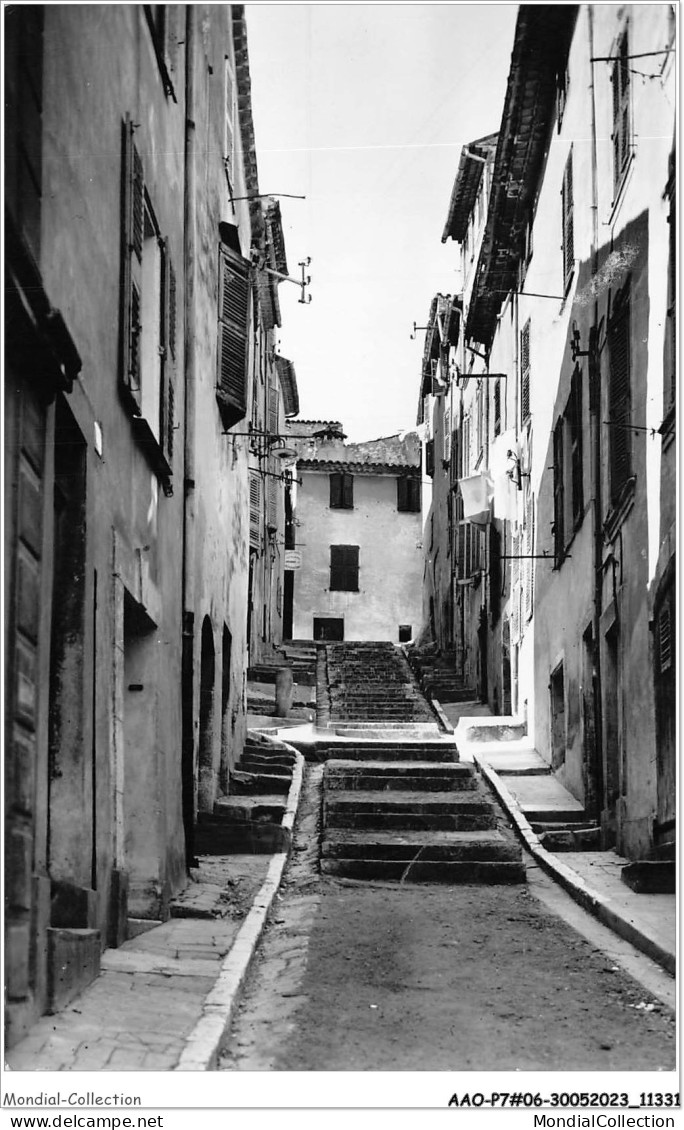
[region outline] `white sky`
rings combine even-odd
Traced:
[[[283,323],[279,351],[293,362],[297,374],[301,419],[340,419],[351,441],[363,441],[415,426],[424,333],[410,341],[413,322],[424,327],[434,293],[456,291],[456,243],[440,243],[462,145],[499,129],[517,14],[517,4],[253,4],[245,5],[260,192],[304,194],[307,200],[280,199],[289,271],[299,277],[299,261],[311,255],[311,305],[299,304],[300,291],[288,282],[279,286]]]

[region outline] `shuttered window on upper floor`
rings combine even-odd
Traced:
[[[397,510],[401,512],[420,512],[421,506],[421,483],[420,478],[416,475],[403,475],[397,478]]]
[[[354,505],[354,494],[353,490],[354,478],[352,474],[345,472],[330,473],[329,480],[330,495],[329,502],[330,508],[337,509],[353,509]]]
[[[176,368],[178,348],[177,284],[170,239],[161,233],[145,181],[144,165],[132,120],[128,116],[123,125],[123,161],[121,299],[120,324],[120,384],[126,405],[133,418],[134,431],[155,470],[163,480],[168,480],[173,459],[176,424]]]
[[[613,130],[612,135],[613,157],[613,177],[614,199],[617,199],[627,168],[632,151],[631,120],[631,84],[628,31],[625,27],[618,41],[611,75],[613,102]]]
[[[262,481],[257,471],[251,471],[249,477],[249,508],[250,530],[250,547],[259,549],[261,545],[261,519],[262,497]]]
[[[251,269],[249,262],[222,243],[219,254],[219,301],[217,383],[216,396],[224,427],[230,428],[246,416],[248,400],[248,334]]]
[[[352,545],[330,545],[330,591],[351,591],[355,592],[359,590],[359,547]]]

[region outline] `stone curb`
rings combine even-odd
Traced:
[[[436,714],[445,733],[450,735],[454,735],[454,729],[452,725],[449,721],[439,701],[435,698],[430,697],[430,702],[433,709]]]
[[[574,900],[617,934],[629,942],[672,975],[676,975],[676,955],[670,952],[628,920],[612,907],[607,899],[590,888],[583,878],[542,846],[538,836],[534,832],[515,798],[506,787],[500,776],[473,750],[473,758],[478,768],[491,786],[514,823],[517,833],[527,848],[542,868],[565,889]]]
[[[282,827],[287,829],[288,850],[275,854],[271,860],[266,878],[222,965],[214,985],[206,997],[202,1009],[202,1015],[187,1039],[184,1049],[173,1071],[208,1071],[216,1069],[222,1042],[231,1022],[239,992],[242,987],[282,879],[292,841],[292,833],[303,781],[304,758],[296,749],[279,738],[272,743],[295,753],[296,759]]]

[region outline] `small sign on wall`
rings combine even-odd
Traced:
[[[288,570],[300,569],[302,563],[300,551],[286,550],[284,560],[284,568]]]

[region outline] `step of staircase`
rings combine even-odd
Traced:
[[[408,863],[419,855],[422,860],[430,862],[445,861],[474,861],[489,862],[494,861],[517,862],[520,857],[519,847],[513,839],[507,840],[495,829],[489,829],[457,832],[439,831],[428,833],[421,831],[390,832],[381,830],[362,831],[345,829],[330,829],[323,843],[321,855],[323,859],[360,859],[369,858]]]
[[[472,765],[417,756],[426,743],[407,743],[394,761],[387,760],[388,749],[379,754],[373,742],[362,747],[367,760],[351,758],[345,748],[344,756],[329,760],[325,766],[323,786],[323,833],[321,841],[320,871],[324,874],[362,880],[380,879],[401,882],[477,883],[524,882],[525,872],[520,846],[504,823],[496,806]]]
[[[524,864],[520,861],[503,862],[497,861],[457,861],[447,860],[429,861],[418,859],[412,862],[400,862],[392,860],[365,858],[361,859],[326,859],[321,861],[320,869],[323,874],[356,880],[377,880],[418,883],[469,884],[497,884],[525,882],[526,878]]]
[[[444,792],[451,790],[474,791],[478,785],[468,766],[459,764],[429,761],[389,762],[385,761],[357,761],[351,760],[332,760],[328,762],[326,776],[326,789],[347,791],[358,790],[380,791],[386,789],[399,789],[413,791],[429,791]]]
[[[384,790],[354,790],[328,791],[324,798],[324,821],[326,828],[373,828],[427,830],[474,830],[496,827],[496,816],[491,804],[482,797],[465,792],[437,792],[426,794],[420,791]]]
[[[446,742],[424,741],[395,741],[384,739],[379,741],[355,742],[350,741],[340,742],[328,742],[321,740],[316,743],[316,760],[341,759],[359,761],[437,761],[449,764],[458,762],[458,755],[455,745]]]

